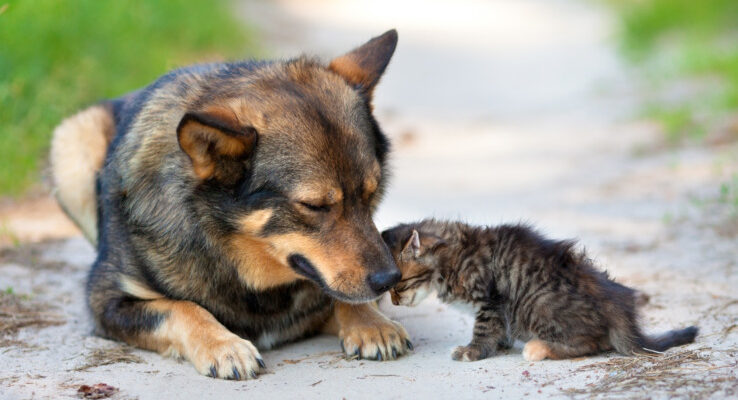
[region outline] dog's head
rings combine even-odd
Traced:
[[[328,293],[343,301],[364,302],[375,298],[399,281],[400,273],[371,218],[381,198],[387,178],[385,163],[389,145],[372,115],[371,99],[373,90],[393,54],[398,35],[392,30],[333,60],[326,66],[314,60],[301,58],[285,62],[235,64],[207,78],[207,90],[192,110],[182,118],[177,131],[180,148],[187,154],[197,197],[202,198],[203,228],[218,231],[221,226],[228,226],[229,253],[237,260],[240,276],[248,284],[260,289],[285,283],[301,277],[315,281]]]

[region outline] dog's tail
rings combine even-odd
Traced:
[[[55,197],[64,211],[82,231],[84,235],[94,246],[97,242],[97,210],[96,177],[103,165],[108,146],[115,133],[115,127],[112,109],[108,104],[99,104],[90,107],[66,119],[54,129],[50,152],[51,174]]]

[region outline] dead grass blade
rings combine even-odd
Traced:
[[[44,328],[44,327],[60,325],[65,323],[64,319],[59,314],[49,311],[54,309],[51,305],[8,293],[0,293],[0,348],[17,342],[14,337],[20,329],[28,327]]]
[[[621,398],[661,396],[683,398],[706,398],[715,393],[719,392],[728,397],[738,393],[738,379],[736,372],[738,349],[718,350],[707,348],[669,352],[663,355],[642,355],[630,357],[616,357],[606,361],[587,365],[579,368],[575,372],[595,371],[603,373],[603,377],[598,381],[581,388],[570,388],[563,391],[574,397],[594,397]],[[713,362],[711,354],[715,352],[723,352],[730,355],[731,361]]]

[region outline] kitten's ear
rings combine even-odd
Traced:
[[[403,247],[402,254],[406,256],[410,256],[416,259],[420,255],[421,245],[419,234],[417,230],[413,230],[411,235]]]
[[[443,239],[437,236],[424,234],[419,238],[421,253],[430,252],[428,251],[433,251],[447,244]]]
[[[446,242],[438,236],[426,234],[420,235],[417,230],[413,230],[411,235],[403,247],[402,254],[407,257],[416,258],[430,251],[432,251],[446,244]]]

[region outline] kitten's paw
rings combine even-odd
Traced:
[[[412,344],[406,331],[399,323],[383,317],[382,319],[375,319],[362,323],[358,323],[341,330],[339,333],[342,348],[348,357],[381,361],[393,360],[413,349]]]
[[[523,357],[528,361],[540,361],[548,357],[550,357],[551,351],[547,344],[542,341],[537,339],[533,339],[526,343],[523,349]]]
[[[513,340],[509,338],[506,338],[499,341],[498,342],[497,346],[499,350],[508,350],[512,348],[514,344],[514,340]]]
[[[473,345],[471,344],[467,346],[460,346],[456,347],[452,353],[452,359],[456,361],[463,361],[467,362],[480,360],[488,357],[491,352],[487,350],[487,348],[483,346]]]

